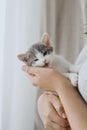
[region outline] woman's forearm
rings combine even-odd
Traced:
[[[87,128],[87,107],[86,103],[85,103],[76,89],[77,88],[72,87],[72,85],[70,84],[65,84],[65,86],[59,88],[61,89],[58,89],[58,94],[63,105],[67,116],[71,127],[73,130],[86,130]]]

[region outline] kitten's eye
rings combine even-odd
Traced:
[[[47,51],[46,50],[43,54],[44,56],[47,55]]]
[[[38,59],[33,60],[36,61],[38,61]]]

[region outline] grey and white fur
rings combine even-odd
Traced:
[[[25,62],[28,66],[39,67],[48,67],[52,68],[57,71],[61,73],[69,79],[74,87],[77,87],[78,83],[78,74],[81,67],[81,64],[77,65],[76,64],[72,64],[68,61],[62,56],[61,55],[57,55],[54,53],[54,49],[53,48],[50,44],[50,40],[48,34],[45,33],[45,35],[44,33],[41,39],[38,43],[33,44],[25,54],[22,54],[18,55],[18,57],[20,60]]]

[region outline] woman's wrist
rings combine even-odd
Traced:
[[[72,86],[69,80],[65,77],[61,75],[61,77],[58,76],[60,75],[56,76],[55,75],[54,84],[55,91],[59,96],[59,93],[63,92],[64,90],[70,88],[68,87],[72,87]]]

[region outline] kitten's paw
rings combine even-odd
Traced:
[[[82,65],[71,65],[69,68],[70,72],[74,73],[78,73]]]
[[[77,87],[78,85],[78,76],[79,75],[75,74],[71,77],[71,82],[74,87]]]

